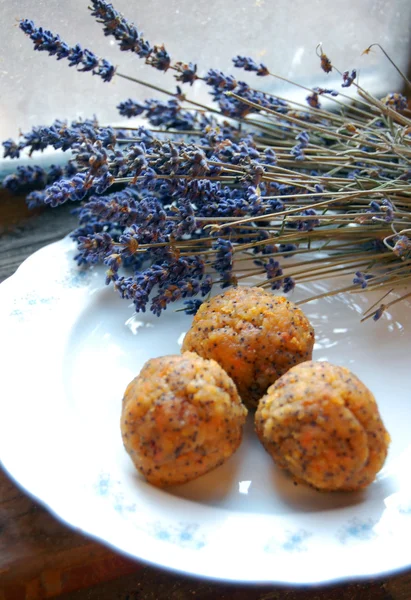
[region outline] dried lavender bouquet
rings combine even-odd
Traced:
[[[78,265],[106,264],[106,280],[140,312],[148,308],[157,316],[171,303],[184,297],[188,314],[194,314],[202,300],[213,288],[237,285],[240,279],[261,274],[261,286],[290,293],[299,283],[337,279],[342,273],[349,277],[347,286],[331,285],[324,295],[381,289],[381,299],[364,317],[378,319],[389,306],[411,295],[408,291],[389,295],[405,286],[411,278],[411,122],[405,96],[392,92],[382,99],[375,98],[359,85],[356,71],[339,72],[319,46],[317,51],[323,71],[340,73],[342,90],[305,87],[288,81],[302,90],[303,105],[253,88],[232,76],[213,69],[200,75],[195,64],[173,61],[164,46],[151,45],[133,24],[104,0],[91,0],[90,12],[103,27],[104,35],[115,37],[122,51],[132,52],[158,71],[174,70],[178,86],[175,93],[120,73],[111,63],[77,44],[71,48],[59,37],[27,20],[20,20],[20,28],[33,42],[34,48],[109,82],[119,76],[170,97],[139,102],[128,99],[117,106],[122,117],[143,117],[147,127],[101,126],[95,119],[35,127],[16,142],[10,139],[3,143],[5,157],[18,158],[21,152],[33,153],[50,147],[71,153],[65,167],[20,167],[2,183],[13,192],[32,190],[27,197],[28,206],[51,205],[75,201],[80,226],[71,234],[78,246]],[[286,80],[246,56],[233,58],[234,67],[264,77]],[[191,100],[179,85],[207,85],[212,99],[210,107]],[[356,102],[348,102],[343,90],[351,85],[356,87]],[[333,110],[321,108],[322,96],[332,102]]]

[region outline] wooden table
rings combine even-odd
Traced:
[[[297,590],[270,586],[238,586],[191,579],[152,568],[126,558],[71,530],[53,517],[39,504],[18,488],[5,473],[0,470],[0,600],[42,600],[50,597],[62,600],[182,600],[195,598],[201,600],[411,600],[411,571],[381,580],[329,587],[315,587]],[[29,218],[22,199],[2,197],[0,193],[0,226],[10,225],[10,230],[0,238],[0,280],[10,276],[22,261],[35,250],[62,237],[73,228],[75,221],[67,205]]]

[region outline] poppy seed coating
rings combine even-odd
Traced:
[[[146,363],[138,376],[128,386],[124,395],[121,419],[121,429],[124,445],[139,472],[151,483],[160,487],[179,484],[193,480],[222,464],[233,454],[240,444],[247,412],[241,401],[233,382],[218,364],[211,360],[205,360],[195,354],[187,352],[182,355],[153,358]]]
[[[258,436],[267,451],[279,466],[289,471],[296,479],[324,491],[346,490],[351,491],[365,487],[371,483],[383,465],[387,454],[390,437],[382,422],[374,396],[362,382],[346,368],[323,362],[307,361],[292,368],[269,388],[266,395],[261,399],[255,417],[255,428]]]
[[[301,362],[311,359],[314,342],[314,330],[303,312],[294,304],[284,297],[275,295],[260,288],[237,287],[230,289],[222,295],[216,296],[201,305],[184,340],[182,349],[195,352],[204,358],[211,358],[218,362],[234,381],[243,402],[250,408],[255,408],[259,400],[269,386],[273,383],[291,367]]]

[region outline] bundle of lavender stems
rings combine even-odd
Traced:
[[[390,306],[411,296],[407,288],[411,278],[411,121],[405,95],[390,92],[383,98],[374,97],[359,85],[356,70],[341,72],[318,45],[319,66],[327,73],[334,71],[342,77],[340,89],[310,88],[289,81],[248,57],[237,56],[232,60],[238,74],[245,70],[257,76],[255,87],[213,68],[202,74],[195,64],[172,60],[164,45],[151,45],[136,27],[105,0],[91,0],[90,13],[101,24],[105,35],[114,37],[122,51],[131,52],[157,71],[172,71],[178,84],[176,90],[166,90],[122,73],[107,60],[78,45],[71,47],[58,36],[26,19],[18,24],[38,51],[44,51],[79,71],[90,72],[108,83],[116,76],[156,90],[159,97],[142,102],[127,99],[117,107],[122,118],[138,118],[139,125],[102,126],[96,118],[38,126],[14,140],[3,141],[4,156],[15,159],[51,148],[68,153],[66,162],[46,169],[36,166],[20,166],[2,182],[13,193],[26,193],[29,207],[48,205],[54,207],[71,201],[79,222],[72,236],[78,247],[76,258],[78,265],[106,264],[106,281],[135,306],[137,312],[148,309],[158,316],[174,301],[185,299],[185,312],[193,315],[210,292],[252,280],[259,286],[289,294],[299,285],[327,281],[326,291],[306,296],[301,303],[325,296],[372,291],[381,293],[362,318],[378,320]],[[257,90],[262,77],[296,86],[301,94],[301,103]],[[190,99],[191,86],[207,85],[211,98],[209,106]],[[410,89],[410,82],[379,44],[372,44],[386,56]],[[355,88],[354,100],[344,93],[347,87]]]

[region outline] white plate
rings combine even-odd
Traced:
[[[364,294],[336,297],[305,305],[305,311],[316,329],[315,359],[326,359],[351,368],[375,393],[385,423],[393,439],[388,458],[376,481],[362,493],[321,494],[302,485],[295,486],[285,474],[277,470],[254,436],[251,418],[240,450],[221,468],[189,484],[162,492],[139,479],[122,445],[119,423],[122,394],[126,386],[149,357],[179,352],[182,335],[190,326],[191,318],[171,307],[159,319],[150,314],[133,316],[133,309],[110,288],[104,286],[101,268],[81,271],[73,263],[73,243],[66,238],[35,253],[0,287],[1,379],[0,451],[4,465],[16,481],[68,524],[133,557],[193,575],[242,582],[267,582],[288,584],[319,583],[378,575],[411,566],[411,442],[410,353],[411,307],[409,303],[399,303],[378,322],[359,323],[361,314],[373,299]]]

